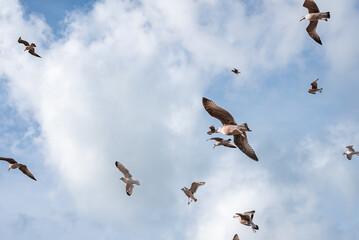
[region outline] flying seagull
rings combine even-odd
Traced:
[[[116,160],[115,164],[118,169],[123,173],[125,177],[121,177],[120,180],[122,180],[125,184],[126,182],[126,192],[128,196],[131,196],[132,192],[133,192],[134,184],[139,185],[140,185],[140,182],[132,179],[132,175],[130,174],[129,170],[124,167],[124,165],[123,165],[117,161]]]
[[[233,240],[240,240],[238,236],[238,234],[235,234],[233,238]]]
[[[236,148],[237,147],[233,145],[229,142],[233,139],[229,139],[225,140],[222,138],[215,137],[215,138],[206,139],[208,140],[206,141],[211,140],[215,140],[216,142],[214,144],[213,148],[215,148],[217,146],[223,145],[223,146],[232,148]]]
[[[13,159],[11,158],[6,158],[0,157],[0,160],[7,161],[9,164],[8,172],[11,169],[15,169],[17,168],[23,172],[26,175],[32,179],[36,181],[35,177],[32,174],[28,169],[26,165],[18,163]]]
[[[234,217],[233,215],[233,218],[237,218],[241,224],[248,226],[251,226],[254,233],[257,231],[255,230],[259,230],[259,226],[253,223],[253,219],[255,211],[253,209],[253,211],[242,213],[244,214],[238,213],[236,213]]]
[[[185,194],[188,198],[188,205],[189,205],[191,201],[192,203],[192,199],[195,203],[197,200],[194,196],[195,192],[196,192],[198,187],[204,185],[205,183],[206,182],[196,181],[198,182],[193,182],[191,185],[190,189],[186,188],[187,187],[184,187],[181,189]]]
[[[317,90],[318,91],[321,93],[323,89],[323,88],[318,89],[318,85],[317,83],[319,79],[316,79],[315,81],[311,83],[312,88],[307,91],[312,94],[316,94]]]
[[[240,73],[237,68],[233,68],[233,70],[230,70],[237,75]]]
[[[308,9],[309,13],[301,18],[300,22],[301,21],[305,19],[309,20],[310,22],[307,28],[306,29],[310,37],[314,39],[315,41],[321,45],[322,45],[322,43],[319,36],[316,31],[318,20],[322,19],[326,21],[330,18],[330,12],[320,12],[318,7],[314,1],[315,0],[305,0],[303,6],[304,7]]]
[[[24,44],[25,46],[25,47],[24,51],[28,50],[29,53],[37,57],[41,58],[41,56],[39,56],[36,52],[35,54],[35,49],[36,45],[33,43],[31,43],[31,45],[26,41],[21,39],[21,37],[19,37],[18,41],[20,44]]]
[[[345,147],[349,149],[347,150],[349,151],[343,152],[343,155],[346,155],[349,161],[350,160],[351,160],[353,155],[358,155],[359,157],[359,152],[356,152],[353,147],[353,145],[350,145]]]
[[[203,105],[205,109],[212,117],[216,118],[222,122],[223,126],[217,129],[213,126],[210,127],[210,131],[206,133],[210,134],[218,132],[227,135],[234,135],[234,144],[244,153],[253,160],[258,161],[258,158],[255,153],[251,146],[249,145],[246,133],[246,131],[252,131],[248,127],[247,123],[244,123],[238,126],[233,117],[229,112],[222,108],[218,106],[212,101],[208,99],[203,97],[202,99]]]

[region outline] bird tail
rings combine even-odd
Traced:
[[[216,132],[215,129],[216,128],[212,125],[211,127],[210,125],[210,131],[207,132],[208,135],[211,135]]]
[[[140,185],[140,182],[137,180],[133,182],[133,184]]]
[[[330,12],[326,12],[325,15],[326,13],[326,18],[330,18]]]

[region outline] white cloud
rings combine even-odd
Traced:
[[[107,0],[96,3],[90,12],[71,12],[65,22],[67,27],[61,38],[55,40],[43,18],[36,15],[24,20],[21,6],[15,1],[0,4],[1,14],[0,25],[5,27],[0,29],[0,75],[8,78],[11,98],[21,113],[30,112],[40,126],[46,168],[51,174],[43,170],[43,175],[58,183],[58,188],[51,191],[47,197],[56,203],[62,192],[68,192],[71,198],[70,219],[85,220],[108,227],[108,239],[117,234],[112,232],[118,225],[127,239],[154,239],[147,235],[148,228],[158,234],[158,239],[229,239],[237,232],[248,238],[253,236],[249,228],[242,226],[232,218],[235,211],[257,210],[255,219],[261,229],[256,235],[261,238],[287,239],[297,233],[297,238],[318,239],[327,236],[328,228],[334,226],[334,220],[325,220],[325,210],[321,209],[316,218],[309,218],[324,199],[320,194],[329,182],[327,197],[338,190],[349,203],[358,197],[352,191],[354,174],[347,166],[337,167],[335,160],[338,154],[336,150],[353,132],[346,132],[342,140],[326,141],[313,135],[304,140],[297,136],[293,138],[301,142],[295,152],[281,149],[281,141],[286,147],[291,144],[282,138],[276,147],[281,153],[278,159],[269,158],[275,153],[265,145],[273,135],[283,136],[285,129],[272,129],[267,123],[270,109],[255,120],[266,136],[261,136],[254,131],[250,136],[253,146],[264,151],[259,153],[261,160],[257,165],[238,151],[212,150],[209,143],[205,142],[207,127],[215,121],[205,113],[201,104],[201,97],[209,92],[213,93],[209,98],[227,99],[233,103],[250,95],[245,89],[266,88],[262,84],[268,72],[294,65],[301,69],[305,65],[302,54],[309,37],[299,19],[306,12],[297,1],[266,1],[252,14],[248,9],[249,5],[243,2],[203,1],[169,1],[161,0],[141,2]],[[116,160],[122,162],[141,183],[129,199],[125,194],[125,185],[119,181],[120,174],[113,164]],[[199,201],[186,209],[186,199],[180,188],[196,180],[204,180],[208,183],[198,191]],[[26,53],[16,41],[20,35],[26,40],[37,42],[37,52],[44,58],[38,59]],[[322,35],[327,43],[326,61],[333,61],[334,54],[328,48],[335,43],[330,21],[325,24],[330,30]],[[294,164],[286,163],[292,176],[287,180],[289,173],[282,173],[267,162],[273,161],[275,167],[292,156]],[[257,105],[233,107],[244,122],[243,112],[249,115]],[[229,77],[225,73],[238,64],[243,72],[240,78]],[[273,92],[262,97],[272,104]],[[68,221],[61,213],[53,222]],[[130,230],[135,220],[139,229],[137,233]],[[223,89],[219,88],[223,80],[230,84]],[[342,60],[352,60],[355,52],[347,58],[344,53]],[[331,177],[334,169],[338,171],[338,175]],[[79,229],[86,228],[82,224],[75,226]],[[293,109],[301,108],[297,102]],[[277,98],[274,103],[285,101]],[[294,158],[293,153],[304,159]],[[318,184],[312,184],[312,176]],[[277,118],[273,124],[280,122]]]

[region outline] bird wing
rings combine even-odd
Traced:
[[[229,143],[225,143],[224,146],[232,148],[236,148],[236,146],[234,146],[234,145]]]
[[[15,159],[9,158],[0,157],[0,160],[2,160],[6,161],[10,164],[18,163],[14,160]]]
[[[303,7],[307,8],[310,14],[311,13],[319,13],[320,11],[318,7],[314,1],[312,0],[305,0],[305,3],[304,1]]]
[[[18,42],[18,43],[23,44],[26,46],[29,46],[29,43],[26,41],[21,39],[21,37],[19,37]]]
[[[133,184],[126,184],[126,192],[128,196],[132,196],[131,195],[133,191],[133,187],[134,188]]]
[[[319,21],[310,21],[310,22],[307,28],[306,29],[310,37],[315,40],[315,41],[321,45],[322,45],[321,39],[320,38],[316,31],[317,26],[318,22]]]
[[[213,138],[207,139],[209,140],[222,141],[223,139],[224,138],[215,137]]]
[[[204,97],[202,99],[203,105],[205,109],[211,116],[216,118],[221,121],[223,125],[237,125],[233,117],[229,112],[222,108],[218,106],[212,101]]]
[[[351,160],[352,159],[352,155],[348,154],[347,155],[348,160]]]
[[[350,145],[345,147],[347,148],[351,151],[355,151],[353,147],[353,145]]]
[[[251,146],[249,145],[247,137],[245,132],[242,133],[246,136],[244,138],[241,134],[237,135],[234,135],[234,142],[237,147],[245,154],[252,159],[256,161],[258,161],[258,158],[255,153]]]
[[[252,221],[254,216],[255,210],[251,210],[253,211],[246,212],[243,214],[249,216]]]
[[[206,182],[202,182],[198,181],[199,182],[194,182],[192,183],[190,189],[188,190],[192,192],[193,195],[195,192],[196,192],[198,187],[204,185],[205,183]]]
[[[238,234],[235,234],[233,238],[233,240],[240,240],[238,236]]]
[[[115,164],[118,169],[123,173],[126,178],[131,178],[132,176],[127,168],[123,167],[125,166],[123,165],[117,161],[116,160]]]
[[[30,171],[28,169],[26,165],[20,164],[19,170],[20,170],[26,175],[32,179],[36,181],[35,177],[34,177]]]
[[[311,83],[312,89],[317,89],[317,81],[320,79],[315,80],[315,81]]]
[[[33,48],[29,50],[29,53],[37,57],[41,58],[42,57],[35,53],[35,52],[34,48]]]

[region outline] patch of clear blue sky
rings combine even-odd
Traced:
[[[65,18],[67,13],[73,11],[71,10],[80,9],[83,11],[91,10],[93,4],[96,0],[20,0],[20,2],[24,8],[25,16],[27,16],[30,14],[38,14],[44,16],[48,25],[51,27],[55,35],[57,35],[64,25],[62,23]]]

